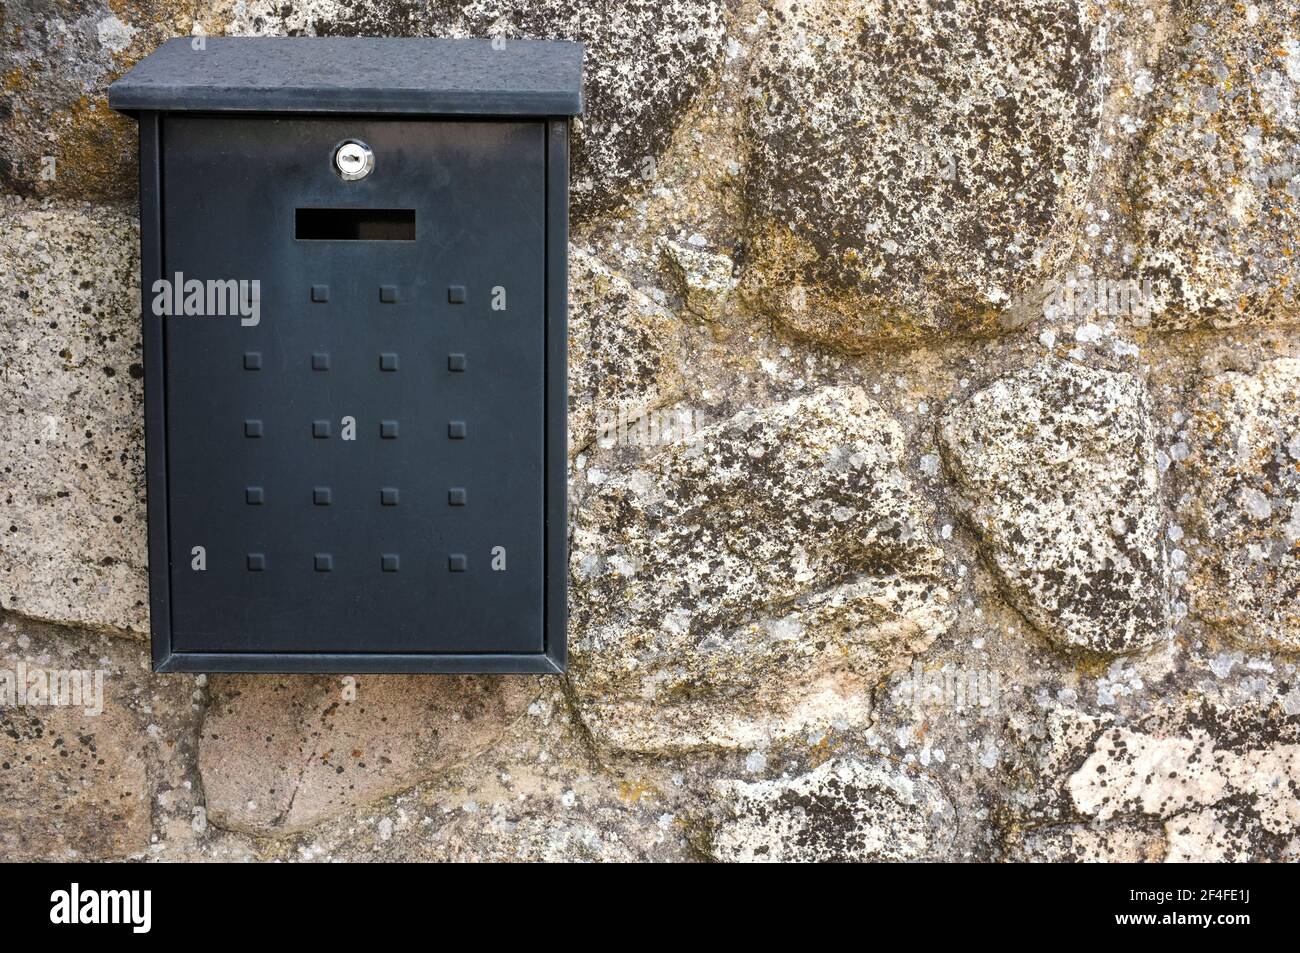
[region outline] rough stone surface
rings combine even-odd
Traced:
[[[955,812],[937,785],[924,775],[911,776],[888,764],[836,760],[797,778],[750,783],[737,781],[719,781],[723,813],[713,840],[713,855],[724,861],[807,862],[893,861],[922,860],[942,854]]]
[[[799,3],[785,0],[774,4],[769,53],[756,60],[748,116],[752,145],[748,183],[751,288],[757,305],[800,334],[855,350],[881,338],[912,339],[925,329],[965,332],[991,331],[1002,308],[1040,279],[1037,260],[1065,191],[1079,188],[1085,176],[1089,145],[1099,114],[1095,25],[1077,0],[961,0],[938,7],[868,1]]]
[[[695,317],[708,321],[717,320],[720,313],[726,310],[739,282],[735,275],[735,264],[730,257],[713,252],[697,244],[669,240],[665,245],[665,258],[684,306]]]
[[[1009,853],[1008,860],[1018,863],[1035,862],[1058,863],[1081,862],[1130,863],[1159,863],[1165,858],[1165,843],[1159,823],[1117,825],[1099,830],[1083,824],[1065,825],[1026,832]]]
[[[185,34],[201,22],[208,4],[199,0],[133,0],[128,4],[105,0],[26,0],[6,6],[0,26],[0,62],[5,63],[0,91],[0,185],[24,195],[109,200],[129,198],[136,192],[135,123],[107,108],[106,86],[164,39]]]
[[[1165,328],[1209,324],[1223,326],[1255,321],[1294,321],[1300,318],[1300,240],[1296,224],[1300,208],[1300,9],[1294,0],[1266,0],[1244,7],[1226,0],[1181,5],[1181,29],[1167,55],[1170,61],[1144,152],[1133,165],[1132,187],[1138,206],[1139,266],[1144,274],[1169,286],[1170,302],[1158,322]]]
[[[1187,431],[1185,528],[1195,542],[1190,601],[1195,611],[1231,636],[1292,651],[1300,650],[1300,360],[1284,358],[1266,362],[1255,373],[1229,372],[1209,378],[1199,389]]]
[[[118,859],[145,855],[155,831],[165,838],[175,822],[189,826],[196,803],[192,793],[194,775],[184,765],[192,756],[195,720],[190,707],[188,677],[157,685],[149,673],[147,653],[132,642],[84,632],[74,634],[0,612],[0,851],[9,861]],[[19,704],[18,691],[25,690],[27,704]]]
[[[683,385],[682,368],[687,358],[680,323],[676,317],[602,263],[588,251],[574,247],[570,259],[569,358],[569,453],[573,457],[596,440],[598,431],[616,436],[650,411],[680,396]]]
[[[337,678],[280,678],[233,676],[216,679],[198,756],[210,820],[225,828],[252,833],[288,833],[409,787],[421,779],[471,759],[486,749],[535,697],[538,687],[532,678],[377,676]]]
[[[1163,526],[1149,401],[1141,380],[1130,374],[1101,371],[1068,362],[1045,363],[996,381],[950,411],[941,422],[941,443],[961,492],[965,512],[1009,596],[1032,623],[1063,646],[1100,652],[1119,652],[1148,646],[1166,635],[1168,619],[1168,577],[1162,535]]]
[[[1093,752],[1066,784],[1076,807],[1085,815],[1105,822],[1117,816],[1147,815],[1164,821],[1168,860],[1213,862],[1258,860],[1257,852],[1271,841],[1287,844],[1300,828],[1300,804],[1295,793],[1300,782],[1300,718],[1285,715],[1271,726],[1276,734],[1266,738],[1251,732],[1258,743],[1236,735],[1252,715],[1208,710],[1171,730],[1163,725],[1150,732],[1114,726],[1095,740]]]
[[[831,388],[763,410],[745,412],[701,432],[688,444],[663,451],[642,467],[605,481],[579,509],[573,536],[571,629],[573,682],[585,720],[600,744],[641,751],[732,747],[842,719],[861,722],[869,710],[868,689],[878,676],[932,643],[950,621],[949,593],[942,581],[939,552],[927,538],[928,510],[899,471],[902,431],[858,388]]]
[[[8,202],[0,213],[0,407],[8,432],[0,450],[2,517],[0,528],[0,597],[3,607],[46,619],[142,632],[147,629],[147,571],[144,524],[142,372],[140,347],[137,236],[133,215],[83,206],[44,209]]]
[[[1010,858],[1047,860],[1272,861],[1295,859],[1300,825],[1295,796],[1300,768],[1300,693],[1295,689],[1296,666],[1269,656],[1192,650],[1167,650],[1125,663],[1117,661],[1095,679],[1096,695],[1089,691],[1088,676],[1052,693],[1039,692],[1031,705],[1019,706],[1010,715],[1003,764],[1006,792],[1000,822]]]

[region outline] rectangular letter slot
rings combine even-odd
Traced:
[[[416,214],[414,209],[372,209],[298,208],[295,213],[295,237],[299,240],[330,241],[416,241]]]

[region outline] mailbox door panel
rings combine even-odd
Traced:
[[[173,310],[193,310],[199,293],[203,314],[173,314],[164,320],[169,532],[173,650],[181,652],[537,653],[544,649],[545,126],[539,122],[376,120],[342,118],[167,116],[162,127],[163,269]],[[348,182],[332,166],[336,148],[346,140],[361,140],[374,152],[373,172]]]

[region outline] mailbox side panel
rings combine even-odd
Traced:
[[[138,114],[139,135],[141,302],[146,450],[148,563],[150,580],[150,619],[152,658],[155,670],[162,670],[171,654],[170,560],[168,531],[165,366],[165,330],[162,318],[154,313],[151,306],[154,282],[161,278],[162,259],[160,115],[152,111]]]
[[[547,125],[547,243],[546,438],[546,655],[558,672],[565,671],[567,663],[568,504],[567,495],[568,416],[567,329],[569,126],[567,120],[552,120]]]

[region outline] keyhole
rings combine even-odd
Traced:
[[[352,181],[363,178],[371,172],[374,166],[374,154],[368,145],[358,140],[349,140],[342,143],[337,147],[334,158],[335,169],[343,180]]]

